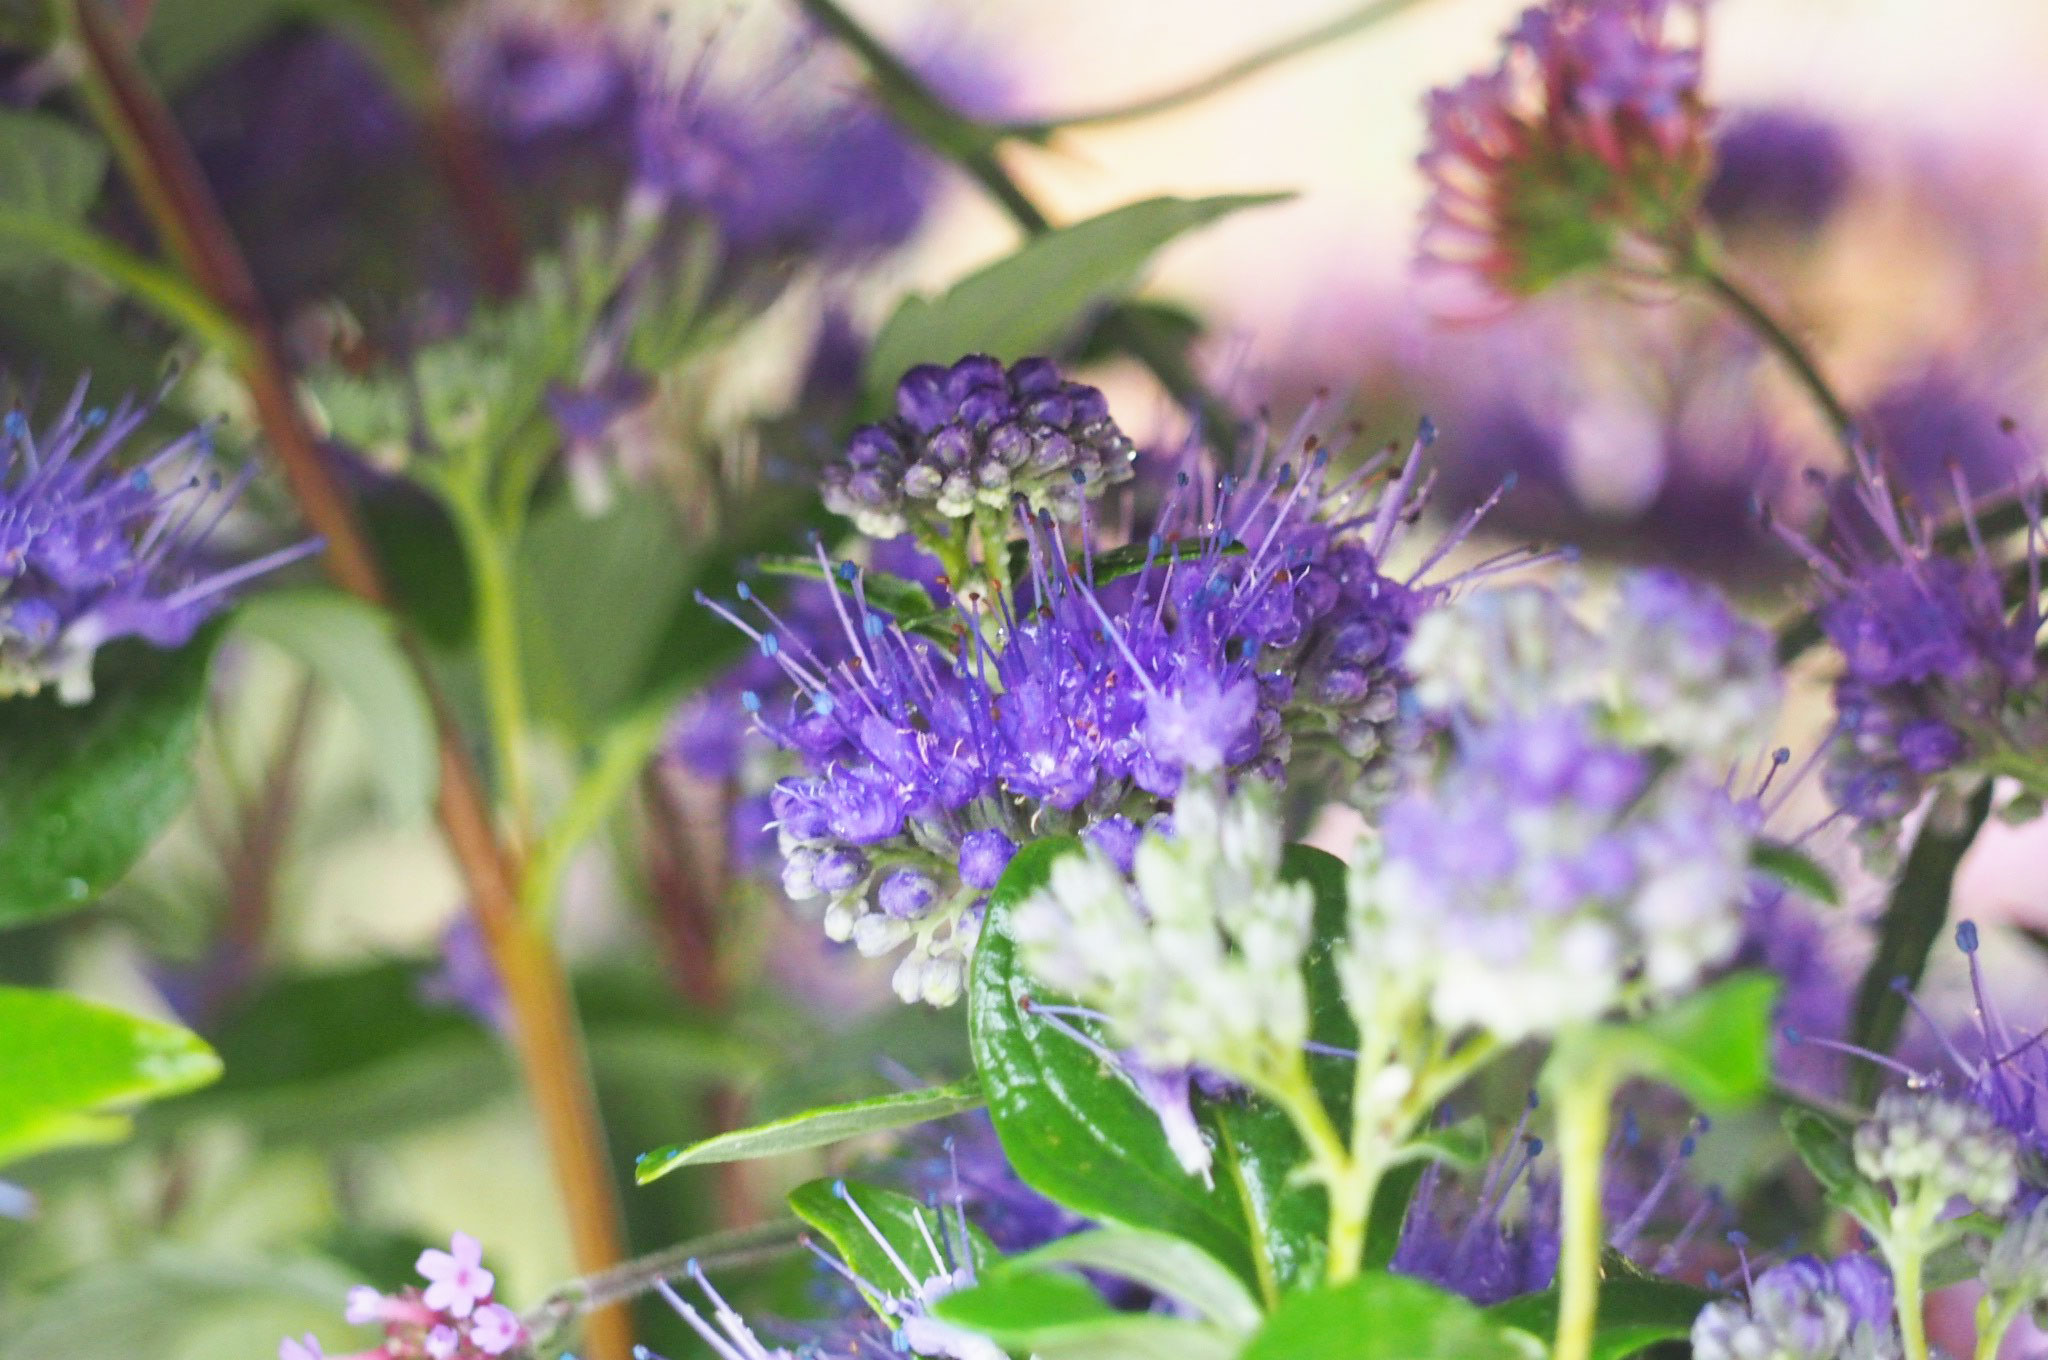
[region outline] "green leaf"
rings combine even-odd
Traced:
[[[1561,1035],[1545,1070],[1545,1081],[1555,1086],[1576,1071],[1603,1067],[1614,1082],[1638,1076],[1668,1083],[1708,1110],[1718,1112],[1746,1105],[1762,1097],[1770,1087],[1771,1016],[1780,982],[1766,973],[1746,972],[1732,975],[1642,1019],[1591,1026]]]
[[[688,1146],[659,1149],[643,1155],[636,1164],[636,1180],[644,1185],[682,1167],[763,1158],[824,1146],[862,1135],[942,1119],[980,1106],[983,1102],[978,1080],[971,1078],[947,1085],[822,1107],[745,1129],[723,1133]]]
[[[952,608],[938,606],[921,584],[887,572],[864,569],[860,575],[860,594],[871,608],[894,619],[904,631],[919,633],[943,644],[951,644],[957,618]],[[854,599],[854,585],[829,571],[814,557],[785,554],[767,554],[755,559],[754,567],[764,575],[829,583],[850,600]]]
[[[870,1184],[842,1179],[819,1179],[801,1184],[787,1196],[791,1210],[825,1237],[842,1261],[871,1286],[895,1296],[915,1289],[932,1276],[948,1273],[969,1262],[933,1257],[934,1244],[951,1259],[960,1249],[961,1220],[951,1213],[926,1207],[911,1197]],[[992,1266],[1000,1257],[985,1235],[967,1224],[966,1251],[976,1271]],[[880,1311],[882,1300],[869,1294],[868,1301]]]
[[[426,641],[451,650],[467,646],[475,632],[475,600],[470,565],[452,519],[443,505],[416,485],[390,478],[358,499],[362,525],[384,571],[395,609]]]
[[[1700,1310],[1717,1295],[1683,1282],[1638,1274],[1613,1260],[1601,1288],[1592,1355],[1593,1360],[1621,1360],[1659,1342],[1685,1338]],[[1486,1315],[1497,1324],[1526,1334],[1547,1345],[1555,1333],[1559,1302],[1555,1289],[1510,1300],[1488,1309]]]
[[[49,114],[15,110],[0,110],[0,205],[36,216],[67,223],[82,219],[97,196],[107,171],[108,153],[102,141],[87,130],[66,119]],[[23,261],[13,252],[0,253],[0,262],[17,265]]]
[[[1141,1229],[1113,1227],[1075,1233],[1008,1261],[1002,1268],[1005,1275],[1059,1265],[1099,1270],[1145,1286],[1156,1293],[1177,1299],[1207,1320],[1233,1333],[1247,1334],[1263,1320],[1260,1305],[1237,1276],[1197,1246],[1178,1238]]]
[[[940,1320],[986,1335],[1008,1349],[1044,1360],[1231,1360],[1238,1350],[1239,1336],[1185,1319],[1112,1311],[1080,1280],[1049,1273],[1004,1268],[974,1287],[939,1298],[933,1311]]]
[[[1902,978],[1907,989],[1917,988],[1934,944],[1947,921],[1955,875],[1989,813],[1992,785],[1987,780],[1959,810],[1939,796],[1919,830],[1879,926],[1877,945],[1856,993],[1849,1042],[1879,1054],[1891,1051],[1906,1010],[1905,995],[1896,988]],[[1862,1064],[1850,1073],[1850,1099],[1866,1103],[1874,1097],[1882,1075],[1877,1064]]]
[[[184,1093],[214,1080],[222,1070],[219,1058],[199,1037],[181,1027],[128,1014],[59,992],[0,987],[0,1164],[59,1147],[116,1140],[127,1135],[129,1120],[117,1110],[140,1102]]]
[[[437,736],[428,698],[402,651],[392,617],[352,596],[328,589],[311,588],[268,592],[247,601],[234,616],[240,631],[266,640],[299,660],[350,704],[377,745],[373,765],[386,809],[394,818],[407,823],[424,820],[432,807],[439,781]]]
[[[225,1117],[269,1142],[340,1146],[370,1143],[466,1113],[513,1089],[513,1073],[501,1042],[464,1013],[427,1004],[418,995],[419,969],[403,962],[380,962],[337,971],[278,976],[224,1014],[214,1033],[227,1074],[215,1088],[164,1113],[168,1120]]]
[[[1840,906],[1840,893],[1831,875],[1819,864],[1792,846],[1758,841],[1752,852],[1752,867],[1791,889],[1831,906]]]
[[[923,362],[950,363],[969,353],[984,352],[1008,361],[1046,350],[1075,324],[1086,307],[1128,289],[1149,258],[1173,237],[1244,208],[1279,202],[1287,195],[1263,194],[1198,199],[1158,198],[1131,204],[1082,222],[1033,237],[1016,252],[966,277],[938,298],[907,297],[877,336],[868,367],[870,391],[886,392],[906,369]]]
[[[1150,1229],[1192,1241],[1252,1284],[1259,1280],[1236,1195],[1210,1186],[1178,1167],[1156,1116],[1119,1073],[1110,1070],[1082,1045],[1028,1014],[1018,1003],[1036,988],[1017,964],[1008,921],[1017,903],[1045,883],[1053,860],[1078,848],[1071,838],[1037,840],[1018,853],[992,894],[970,978],[970,1040],[996,1130],[1018,1175],[1038,1191],[1100,1222]]]
[[[211,625],[183,648],[165,652],[131,640],[103,648],[95,661],[96,696],[87,705],[67,706],[50,693],[0,702],[0,859],[0,928],[80,908],[122,876],[186,802],[192,785],[191,762],[211,654],[220,630]]]
[[[1794,1107],[1783,1112],[1783,1128],[1797,1153],[1822,1187],[1830,1204],[1872,1226],[1885,1223],[1890,1204],[1884,1191],[1864,1177],[1855,1166],[1852,1138],[1853,1128],[1813,1110]]]
[[[1478,1308],[1460,1297],[1413,1279],[1371,1272],[1343,1285],[1290,1294],[1240,1355],[1239,1360],[1457,1360],[1519,1360],[1523,1353]]]

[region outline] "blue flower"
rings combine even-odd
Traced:
[[[225,486],[212,468],[209,432],[203,428],[170,442],[137,464],[119,467],[115,458],[152,412],[151,406],[125,402],[112,411],[85,407],[86,385],[81,381],[63,411],[38,436],[20,411],[9,412],[0,428],[5,444],[4,478],[0,478],[0,695],[33,694],[48,684],[68,703],[91,698],[93,658],[100,645],[133,636],[159,647],[179,647],[245,582],[319,549],[313,539],[239,565],[218,567],[208,554],[210,536],[246,484],[248,472]]]

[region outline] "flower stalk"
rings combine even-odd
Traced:
[[[1559,1264],[1559,1313],[1552,1360],[1590,1360],[1596,1331],[1603,1239],[1601,1182],[1615,1083],[1608,1071],[1594,1066],[1573,1075],[1560,1086],[1556,1106],[1561,1178],[1561,1248]]]
[[[95,0],[66,0],[60,16],[82,53],[84,93],[138,199],[179,269],[231,325],[239,341],[230,352],[251,395],[258,419],[303,518],[326,541],[324,564],[338,586],[377,606],[389,600],[374,554],[300,407],[282,347],[247,266],[180,131],[144,75],[120,26]],[[498,834],[486,794],[446,704],[429,683],[439,735],[439,818],[515,1017],[514,1040],[521,1071],[543,1128],[580,1270],[602,1272],[623,1258],[623,1233],[580,1033],[553,944],[519,910],[518,867]],[[588,1319],[588,1345],[594,1360],[629,1360],[632,1339],[624,1311],[604,1308]],[[408,640],[407,652],[425,682],[431,679],[417,646]]]

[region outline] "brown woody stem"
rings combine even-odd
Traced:
[[[235,356],[265,434],[305,521],[326,540],[325,564],[338,586],[376,605],[389,600],[373,553],[299,403],[281,344],[244,259],[181,133],[139,67],[127,37],[99,0],[61,0],[62,12],[83,53],[86,95],[169,256],[244,337]],[[514,1016],[514,1045],[528,1092],[536,1107],[565,1209],[578,1269],[587,1275],[607,1271],[624,1258],[620,1217],[579,1028],[563,972],[550,940],[519,911],[517,867],[498,836],[486,793],[449,711],[435,690],[416,642],[406,647],[433,700],[440,750],[439,819]],[[632,1336],[624,1310],[611,1306],[589,1314],[586,1335],[593,1360],[630,1360]]]

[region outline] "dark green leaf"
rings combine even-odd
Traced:
[[[1824,1189],[1832,1194],[1850,1189],[1861,1180],[1854,1165],[1850,1131],[1812,1110],[1791,1107],[1783,1115],[1784,1128],[1795,1150]]]
[[[962,1247],[959,1217],[947,1211],[930,1209],[906,1195],[858,1181],[819,1179],[801,1184],[787,1196],[791,1210],[823,1236],[845,1264],[872,1286],[893,1296],[913,1291],[931,1276],[949,1273],[968,1263],[957,1259]],[[986,1269],[1000,1258],[985,1236],[968,1224],[966,1249],[976,1270]],[[879,1309],[882,1300],[870,1296],[869,1303]],[[934,1258],[934,1244],[947,1259]]]
[[[1120,1074],[1105,1067],[1087,1049],[1031,1015],[1019,1004],[1034,988],[1016,964],[1008,920],[1016,904],[1044,883],[1054,859],[1077,848],[1069,838],[1035,841],[1020,852],[993,893],[971,972],[970,1038],[997,1131],[1018,1175],[1040,1192],[1099,1221],[1152,1229],[1191,1241],[1254,1284],[1258,1278],[1238,1197],[1183,1171],[1172,1156],[1158,1119]]]
[[[1290,1294],[1240,1355],[1239,1360],[1458,1360],[1518,1360],[1522,1353],[1480,1310],[1462,1298],[1419,1281],[1372,1272],[1343,1285]]]
[[[1658,1342],[1686,1337],[1700,1310],[1717,1296],[1679,1281],[1641,1275],[1613,1260],[1601,1287],[1592,1360],[1622,1360]],[[1555,1333],[1559,1298],[1553,1290],[1514,1299],[1487,1309],[1487,1315],[1499,1325],[1525,1333],[1547,1344]]]
[[[1198,200],[1159,198],[1128,205],[1097,217],[1031,238],[1018,251],[968,276],[938,298],[907,297],[878,335],[869,361],[870,392],[886,392],[904,371],[920,363],[950,363],[969,353],[986,352],[1008,361],[1046,350],[1074,325],[1088,306],[1129,287],[1152,254],[1173,237],[1241,209],[1280,201],[1285,195],[1228,195]]]
[[[1157,1294],[1174,1298],[1208,1321],[1232,1333],[1249,1333],[1263,1317],[1259,1303],[1233,1273],[1196,1246],[1184,1240],[1149,1231],[1122,1226],[1073,1233],[1005,1263],[1004,1274],[1062,1266],[1094,1269],[1143,1285]]]
[[[217,1078],[221,1061],[199,1037],[178,1026],[134,1016],[63,993],[0,986],[0,1129],[0,1165],[55,1148],[116,1140],[127,1135],[130,1121],[119,1111],[134,1104],[190,1091]]]
[[[1411,1161],[1394,1166],[1382,1177],[1369,1213],[1363,1265],[1367,1270],[1384,1270],[1390,1266],[1413,1198],[1426,1168],[1423,1161]]]
[[[1132,327],[1144,329],[1161,345],[1176,353],[1187,353],[1206,333],[1206,323],[1195,310],[1174,302],[1132,298],[1107,308],[1075,343],[1072,357],[1077,364],[1101,363],[1124,356],[1129,350],[1124,342]]]
[[[1737,973],[1638,1021],[1602,1024],[1561,1035],[1544,1074],[1553,1086],[1588,1068],[1603,1068],[1614,1081],[1641,1076],[1670,1084],[1710,1111],[1723,1111],[1751,1103],[1769,1091],[1771,1017],[1779,984],[1777,978],[1761,973]]]
[[[385,575],[395,609],[424,639],[450,651],[468,645],[475,632],[474,588],[465,551],[445,507],[417,486],[393,479],[378,486],[358,499],[362,525]]]
[[[80,908],[123,875],[186,802],[192,783],[191,760],[217,626],[211,626],[182,648],[165,652],[135,641],[102,648],[95,665],[96,695],[88,704],[67,707],[52,693],[0,703],[0,844],[0,927]]]
[[[400,649],[392,617],[352,596],[328,589],[311,588],[268,592],[244,603],[234,617],[239,631],[264,639],[297,658],[352,706],[377,745],[374,771],[388,812],[405,823],[426,819],[431,810],[439,779],[437,735],[429,702],[416,673]]]
[[[1900,982],[1909,990],[1918,986],[1932,948],[1947,921],[1955,874],[1989,813],[1992,788],[1987,780],[1960,809],[1948,809],[1939,797],[1920,828],[1880,924],[1877,945],[1857,990],[1849,1041],[1874,1052],[1888,1053],[1897,1036],[1907,1005],[1897,986]],[[1854,1067],[1850,1077],[1851,1099],[1865,1103],[1874,1096],[1882,1074],[1875,1063]]]
[[[636,1179],[643,1185],[684,1166],[758,1159],[824,1146],[865,1134],[934,1121],[979,1107],[983,1103],[978,1081],[970,1078],[950,1085],[888,1095],[814,1109],[746,1129],[720,1134],[687,1147],[659,1149],[641,1156],[636,1167]]]
[[[214,1033],[227,1073],[215,1089],[166,1113],[179,1118],[226,1116],[268,1140],[338,1146],[371,1142],[464,1113],[513,1089],[512,1070],[500,1042],[466,1015],[452,1009],[427,1005],[418,996],[419,972],[414,966],[391,961],[338,971],[275,978],[224,1015]]]
[[[1812,859],[1791,846],[1758,841],[1752,852],[1752,866],[1783,885],[1831,906],[1840,906],[1839,891],[1830,874]]]

